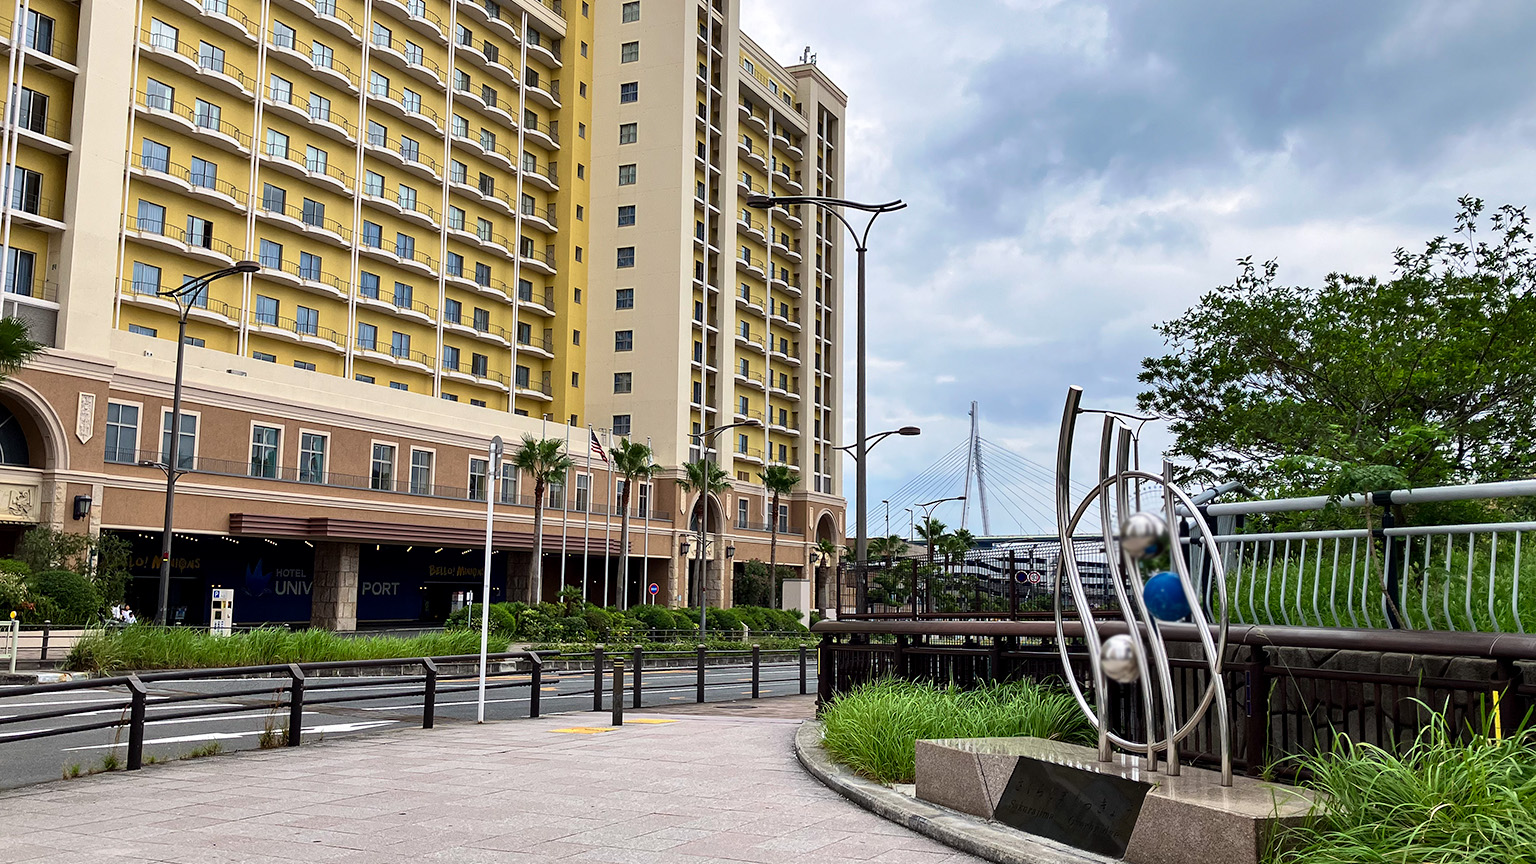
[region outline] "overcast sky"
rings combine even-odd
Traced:
[[[1040,463],[1051,464],[1062,396],[1069,383],[1086,387],[1086,405],[1130,408],[1141,358],[1161,347],[1150,325],[1176,315],[1212,287],[1232,281],[1237,257],[1278,258],[1284,282],[1308,284],[1335,270],[1387,275],[1392,251],[1449,231],[1458,195],[1473,194],[1495,205],[1536,203],[1536,2],[1290,2],[1282,3],[982,0],[743,0],[743,28],[781,60],[792,61],[810,44],[821,68],[850,94],[847,196],[872,201],[901,197],[912,206],[877,223],[870,252],[870,430],[918,423],[922,438],[892,439],[872,454],[870,500],[877,503],[964,438],[969,401],[980,401],[983,434]],[[852,259],[848,262],[845,441],[853,440]],[[853,505],[853,464],[847,460],[845,489]]]

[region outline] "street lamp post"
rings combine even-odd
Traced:
[[[700,458],[704,465],[704,480],[707,488],[701,489],[701,515],[698,535],[700,567],[695,583],[700,605],[700,640],[704,638],[706,626],[706,611],[705,582],[707,578],[707,560],[706,556],[708,506],[709,454],[713,438],[720,433],[733,428],[755,424],[750,421],[739,421],[730,424],[719,426],[696,433],[689,433],[690,437],[699,441],[701,453]],[[680,550],[686,560],[687,552],[686,540]],[[734,547],[728,547],[728,559],[734,552]]]
[[[861,439],[853,444],[833,448],[846,453],[855,459],[857,472],[862,478],[864,470],[865,456],[879,442],[892,435],[909,436],[917,436],[922,433],[919,427],[908,425],[891,430],[887,430]],[[856,598],[856,606],[861,614],[867,612],[867,561],[863,561],[864,566],[855,565],[858,576],[855,586]],[[865,513],[863,507],[864,498],[861,486],[858,511],[859,533],[860,538],[865,537]],[[887,508],[886,526],[888,530],[889,517]]]
[[[480,655],[477,703],[477,723],[484,723],[484,716],[488,639],[488,621],[490,605],[490,587],[493,551],[493,526],[496,483],[504,450],[504,440],[498,435],[493,437],[488,446],[488,461],[485,486],[486,499],[485,546],[483,570],[482,619],[480,638]]]
[[[856,437],[857,444],[856,493],[858,505],[856,516],[856,562],[861,568],[867,561],[867,527],[866,500],[867,468],[864,456],[867,451],[866,440],[866,265],[867,237],[879,215],[905,208],[906,204],[899,200],[881,204],[869,204],[821,196],[773,196],[754,194],[748,196],[747,206],[756,209],[770,209],[774,206],[808,204],[816,206],[836,217],[856,240],[857,269],[856,324]],[[871,214],[861,234],[837,209],[846,207]]]
[[[183,472],[179,466],[179,445],[181,434],[181,411],[187,318],[198,294],[215,281],[228,276],[258,272],[262,268],[258,262],[246,260],[192,279],[171,290],[158,291],[156,295],[173,299],[179,307],[179,324],[170,428],[171,432],[167,458],[164,464],[146,460],[141,461],[139,465],[162,468],[166,475],[166,485],[157,608],[154,622],[161,627],[167,625],[173,530],[175,483]]]
[[[929,502],[917,504],[916,506],[923,509],[925,518],[925,530],[929,532],[925,535],[926,563],[930,569],[933,562],[934,539],[931,535],[931,513],[936,506],[949,501],[963,501],[967,498],[964,494],[934,500]],[[914,592],[916,587],[914,583]]]

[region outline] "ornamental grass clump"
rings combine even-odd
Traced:
[[[1372,745],[1352,742],[1340,736],[1331,752],[1305,762],[1313,777],[1307,785],[1317,792],[1317,801],[1305,824],[1281,834],[1272,862],[1282,864],[1536,864],[1536,738],[1528,729],[1500,740],[1490,737],[1457,738],[1449,730],[1438,714],[1410,748],[1398,755]]]
[[[1071,695],[1050,685],[1024,681],[988,685],[974,690],[942,688],[891,679],[867,683],[832,701],[823,712],[824,745],[833,757],[863,775],[885,784],[914,782],[916,741],[922,739],[1028,736],[1091,744],[1090,728]]]

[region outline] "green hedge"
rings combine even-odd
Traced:
[[[491,605],[490,630],[512,641],[539,643],[598,643],[668,641],[693,638],[686,634],[698,632],[698,609],[674,609],[653,605],[636,606],[626,610],[579,603],[544,603],[534,607],[516,601]],[[706,622],[712,636],[739,636],[745,627],[756,633],[774,631],[804,634],[808,631],[793,611],[743,606],[728,609],[708,608]],[[447,627],[478,629],[481,617],[479,604],[456,611],[447,621]]]
[[[463,630],[426,634],[411,638],[379,636],[344,636],[325,630],[293,631],[271,628],[239,632],[226,636],[213,636],[205,630],[186,627],[169,628],[137,625],[104,631],[90,631],[79,640],[64,661],[66,670],[104,673],[120,670],[207,668],[347,660],[406,658],[471,654],[479,652],[479,633]],[[492,653],[506,651],[507,639],[493,635],[488,648]]]

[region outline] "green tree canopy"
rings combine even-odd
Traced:
[[[1536,256],[1525,210],[1507,205],[1491,213],[1489,238],[1476,237],[1483,201],[1463,197],[1453,238],[1436,237],[1420,253],[1397,249],[1391,279],[1334,273],[1316,287],[1280,285],[1273,260],[1261,266],[1242,258],[1237,281],[1209,292],[1181,316],[1157,326],[1168,352],[1142,361],[1140,408],[1169,419],[1176,441],[1169,455],[1195,462],[1208,479],[1237,479],[1268,493],[1341,492],[1529,477],[1536,473]]]

